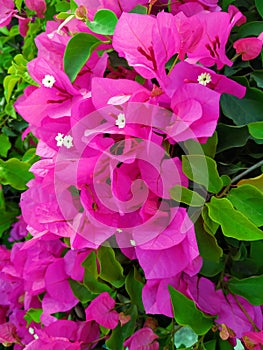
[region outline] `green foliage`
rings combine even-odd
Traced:
[[[23,162],[16,158],[12,158],[5,161],[4,161],[0,159],[0,183],[4,185],[10,185],[16,189],[19,190],[23,190],[27,189],[26,184],[29,180],[33,178],[33,174],[29,172],[30,164]]]
[[[217,165],[215,161],[211,158],[206,156],[200,155],[189,155],[182,157],[182,168],[185,175],[192,181],[199,184],[203,185],[209,192],[213,193],[217,193],[221,190],[223,186],[223,182],[218,173],[217,169]]]
[[[175,185],[170,191],[171,198],[178,202],[184,203],[190,206],[195,207],[199,207],[203,205],[205,201],[205,199],[196,192],[194,191],[189,190],[189,189],[179,185]]]
[[[41,322],[40,318],[43,312],[43,310],[41,309],[30,308],[26,313],[24,317],[24,318],[27,322],[27,328],[31,323],[32,322],[39,323]]]
[[[109,35],[113,35],[118,19],[114,12],[104,9],[100,9],[102,10],[97,11],[94,17],[94,21],[87,22],[87,25],[91,31],[97,34]]]
[[[201,335],[206,334],[213,324],[212,318],[208,317],[202,312],[198,309],[193,301],[189,299],[181,293],[170,286],[169,285],[169,290],[173,307],[175,321],[180,325],[185,326],[190,326],[196,334]]]
[[[241,212],[235,209],[231,202],[226,198],[218,198],[212,197],[210,202],[205,205],[208,207],[208,212],[211,219],[221,225],[224,236],[235,238],[240,240],[251,241],[263,239],[263,232],[255,225],[250,221],[248,217]]]
[[[88,59],[96,48],[98,46],[101,44],[101,41],[95,37],[89,34],[83,33],[78,33],[70,40],[67,46],[64,57],[64,68],[66,73],[72,82],[73,82],[80,71],[85,64]]]
[[[259,276],[254,276],[240,280],[240,279],[233,278],[228,282],[228,286],[232,293],[234,293],[244,297],[246,299],[253,305],[257,305],[259,306],[263,304],[263,296],[262,292],[263,288],[263,275]]]

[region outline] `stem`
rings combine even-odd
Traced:
[[[74,18],[75,18],[75,17],[74,13],[73,15],[68,16],[60,25],[57,30],[57,33],[60,34],[62,33],[60,32],[62,28]]]
[[[243,178],[243,177],[252,171],[256,169],[262,165],[263,165],[263,160],[250,167],[246,170],[232,179],[231,181],[231,185],[232,184]]]
[[[232,59],[231,60],[232,62],[236,60],[240,55],[241,57],[241,53],[237,53],[239,54],[234,55]]]
[[[255,331],[259,332],[260,331],[259,329],[251,318],[247,311],[246,310],[243,306],[239,301],[236,296],[237,295],[234,295],[230,290],[230,294],[232,295],[236,302],[239,307],[244,314],[247,318],[250,323]]]

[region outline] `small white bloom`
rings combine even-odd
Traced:
[[[136,244],[135,240],[130,240],[130,244],[135,247],[136,245]]]
[[[54,77],[55,76],[49,75],[44,75],[46,76],[42,79],[42,84],[46,87],[48,88],[52,88],[54,84],[56,81]]]
[[[36,334],[34,334],[34,339],[39,339],[39,336]]]
[[[126,123],[125,116],[123,113],[119,113],[118,118],[116,121],[115,125],[119,127],[120,128],[124,128]]]
[[[55,138],[56,142],[57,140],[57,146],[60,147],[63,145],[64,141],[64,134],[60,133],[59,132]]]
[[[208,73],[201,73],[198,77],[197,79],[199,84],[201,84],[201,85],[205,86],[212,81],[211,75]]]
[[[115,230],[119,233],[122,233],[123,232],[122,229],[118,228]]]
[[[29,328],[28,330],[31,335],[33,335],[35,333],[34,328],[30,327]]]
[[[64,137],[63,144],[67,149],[71,149],[69,148],[73,147],[73,137],[69,135],[68,135]]]

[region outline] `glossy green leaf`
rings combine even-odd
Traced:
[[[263,304],[263,275],[259,276],[255,276],[243,279],[239,279],[233,278],[229,280],[228,285],[228,286],[232,293],[237,294],[244,297],[246,299],[253,305],[259,306]]]
[[[261,16],[263,19],[263,4],[262,0],[255,0],[255,4],[258,12]]]
[[[239,181],[237,185],[239,186],[244,184],[248,184],[252,185],[257,188],[261,191],[263,192],[263,174],[260,175],[254,178],[243,179]]]
[[[206,277],[213,277],[217,275],[223,271],[224,269],[224,265],[223,261],[216,262],[209,260],[207,260],[203,258],[203,262],[202,267],[200,271],[200,274]]]
[[[3,87],[4,85],[4,94],[7,102],[9,102],[11,98],[13,91],[16,85],[20,79],[19,77],[11,75],[9,75],[5,77]]]
[[[9,140],[9,137],[8,136],[4,134],[0,134],[0,156],[5,157],[7,156],[7,154],[11,147],[12,146]]]
[[[168,286],[171,298],[174,313],[174,317],[176,321],[179,325],[191,327],[196,334],[201,335],[206,334],[211,327],[212,327],[213,323],[212,319],[208,317],[201,311],[197,308],[194,302],[181,293],[170,286]]]
[[[204,346],[204,350],[216,350],[216,340],[214,339],[209,341],[208,341],[203,344]]]
[[[19,12],[21,11],[21,7],[22,7],[23,0],[15,0],[15,5]]]
[[[254,71],[251,75],[251,79],[252,78],[256,81],[257,85],[259,88],[263,88],[263,70],[258,70]]]
[[[33,173],[29,172],[30,164],[25,163],[21,161],[16,158],[11,158],[5,162],[1,160],[0,161],[0,183],[6,185],[8,184],[18,190],[24,190],[27,188],[26,185],[29,180],[33,178]]]
[[[130,12],[130,13],[134,13],[146,15],[148,10],[146,6],[138,5],[137,6],[133,8]]]
[[[98,251],[98,258],[100,266],[100,275],[99,273],[100,278],[108,282],[114,286],[114,287],[119,288],[124,284],[125,280],[123,274],[123,269],[121,265],[116,259],[115,255],[114,250],[110,247],[101,246],[99,250]]]
[[[82,68],[90,57],[93,51],[100,45],[101,41],[92,35],[85,33],[78,33],[69,41],[65,51],[64,58],[64,69],[70,80],[73,82]]]
[[[248,126],[249,132],[251,135],[252,136],[257,139],[263,139],[263,120],[262,122],[258,122],[250,123]]]
[[[30,308],[26,313],[24,317],[24,318],[27,322],[27,326],[29,326],[31,322],[39,323],[41,322],[40,318],[43,312],[43,310],[42,309],[38,309]]]
[[[128,294],[131,299],[132,304],[136,305],[140,311],[144,311],[144,307],[142,301],[142,290],[144,285],[135,277],[138,273],[135,267],[134,268],[133,272],[132,269],[127,276],[125,280],[125,288]]]
[[[250,137],[247,126],[235,126],[223,124],[219,124],[217,127],[218,137],[219,140],[217,149],[217,153],[219,153],[223,151],[237,147],[240,147],[245,145]]]
[[[248,124],[254,122],[258,121],[262,121],[263,117],[262,118],[263,102],[263,92],[256,88],[247,88],[246,96],[242,99],[238,99],[237,97],[227,94],[223,94],[220,101],[223,112],[226,116],[232,120],[235,124],[239,126]]]
[[[19,214],[19,212],[18,208],[8,208],[8,205],[6,209],[0,209],[0,237],[2,236],[5,231],[7,231],[16,220],[16,218]]]
[[[197,221],[195,223],[195,229],[196,237],[199,249],[200,255],[204,258],[210,261],[219,262],[220,258],[223,254],[223,250],[222,249],[218,244],[216,239],[214,235],[208,232],[204,229],[203,222],[203,220],[200,216]]]
[[[208,210],[207,206],[204,206],[201,213],[203,220],[204,229],[208,232],[214,235],[218,229],[219,228],[219,224],[213,221],[208,214]]]
[[[212,136],[207,139],[206,143],[202,144],[198,142],[191,139],[188,140],[184,142],[184,146],[187,150],[187,154],[191,155],[196,154],[204,155],[208,156],[212,158],[215,156],[217,147],[218,140],[218,136],[216,131]]]
[[[92,300],[97,295],[92,294],[88,288],[83,284],[79,282],[72,279],[69,279],[70,286],[75,297],[82,303],[87,303],[87,302]]]
[[[219,350],[233,350],[233,346],[226,340],[222,340],[220,337],[218,340],[219,348]]]
[[[93,293],[98,294],[107,291],[107,292],[111,292],[111,288],[106,284],[100,281],[99,280],[99,276],[97,263],[96,254],[93,250],[83,262],[82,265],[83,266],[85,270],[84,275],[84,285]]]
[[[243,38],[253,36],[258,36],[262,31],[263,33],[263,22],[261,21],[256,21],[252,22],[248,21],[250,22],[244,24],[241,26],[240,27],[238,31],[238,38]]]
[[[87,22],[87,25],[91,31],[98,34],[109,35],[113,35],[118,19],[116,15],[113,11],[105,9],[102,9],[97,11],[94,17],[94,20],[90,22]]]
[[[200,155],[189,155],[187,156],[182,156],[182,168],[185,175],[192,181],[202,185],[211,193],[218,193],[223,186],[222,180],[219,176],[217,169],[217,165],[215,161],[211,158],[206,156]]]
[[[242,213],[234,208],[231,202],[226,198],[220,198],[212,197],[210,202],[205,204],[208,208],[208,212],[211,219],[221,225],[222,231],[225,236],[235,238],[239,240],[249,241],[253,241],[263,239],[263,232],[259,229]]]
[[[196,192],[189,189],[185,187],[179,185],[175,185],[170,191],[170,194],[172,199],[178,202],[184,203],[190,206],[194,207],[198,207],[202,206],[205,202],[205,199]]]
[[[259,190],[254,186],[247,184],[245,184],[232,189],[231,190],[228,195],[228,199],[231,201],[235,208],[242,212],[246,216],[258,227],[263,226],[263,192]]]

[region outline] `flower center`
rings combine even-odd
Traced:
[[[48,88],[52,88],[54,84],[56,81],[54,77],[55,76],[49,75],[44,75],[46,76],[42,79],[42,84],[46,87]]]

